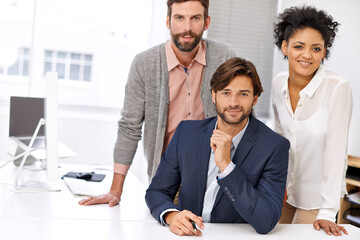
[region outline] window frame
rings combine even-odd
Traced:
[[[81,82],[85,82],[90,83],[93,81],[92,75],[93,67],[93,54],[89,53],[84,53],[68,51],[57,50],[53,50],[45,49],[44,51],[43,72],[44,76],[47,71],[54,71],[59,73],[58,68],[58,64],[64,64],[64,77],[58,76],[59,81]],[[71,69],[72,65],[79,66],[78,79],[71,78]],[[85,71],[86,67],[90,67],[90,71],[89,78],[85,78]],[[64,54],[64,58],[58,57],[59,53]],[[79,59],[73,58],[73,55],[79,55]],[[45,65],[50,63],[50,69],[47,69]],[[51,56],[47,56],[47,53],[51,53]],[[90,60],[86,58],[90,56]]]

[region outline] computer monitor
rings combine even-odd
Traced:
[[[40,117],[37,121],[38,122],[34,127],[32,136],[30,142],[28,146],[25,150],[25,154],[22,158],[16,177],[16,183],[17,187],[24,187],[22,186],[18,186],[18,179],[23,166],[29,154],[32,147],[33,143],[40,132],[40,129],[44,128],[45,135],[46,159],[46,163],[47,181],[54,181],[58,180],[59,176],[58,171],[58,101],[57,78],[57,73],[49,72],[45,75],[46,87],[46,91],[45,104],[41,105],[44,107],[43,109],[45,120],[45,122],[39,113],[35,118]],[[31,186],[33,188],[38,188],[38,186],[45,184],[39,184],[41,185]],[[27,98],[23,99],[32,101],[34,99]],[[29,115],[31,115],[33,111],[28,111]],[[39,100],[38,103],[42,103]]]
[[[9,138],[15,142],[16,146],[10,154],[16,156],[24,152],[29,144],[31,139],[38,124],[40,119],[45,118],[45,107],[44,98],[27,97],[11,96],[10,101],[9,128]],[[41,127],[38,132],[36,138],[35,142],[33,144],[33,148],[40,149],[45,153],[45,144],[44,127]],[[26,158],[25,165],[30,165],[36,162],[38,159],[31,154]],[[22,159],[20,158],[13,161],[16,166],[19,166]],[[43,155],[45,159],[45,154],[43,154]]]

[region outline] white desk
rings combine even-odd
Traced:
[[[63,179],[54,185],[61,188],[61,192],[14,193],[7,188],[0,184],[0,216],[4,217],[20,217],[33,218],[34,216],[43,218],[74,219],[114,220],[145,221],[155,221],[149,212],[144,199],[146,188],[131,172],[126,179],[124,189],[125,194],[122,196],[120,204],[111,208],[106,205],[83,206],[76,203],[84,197],[74,197],[64,184]],[[10,165],[5,169],[0,169],[0,183],[8,182],[12,184],[16,172],[16,168]],[[96,173],[105,173],[106,177],[99,185],[100,193],[104,193],[110,189],[112,177],[112,170],[95,170]],[[20,179],[36,179],[43,180],[45,177],[45,172],[31,172],[24,169]],[[60,177],[69,171],[90,171],[95,169],[78,165],[74,167],[63,166],[60,171]]]
[[[0,186],[0,239],[57,239],[61,240],[74,239],[142,239],[186,239],[190,237],[182,238],[175,235],[154,220],[145,204],[144,197],[146,187],[137,178],[130,174],[125,181],[124,193],[120,205],[110,208],[106,205],[84,206],[78,205],[79,197],[73,197],[60,180],[61,192],[23,193],[13,193],[3,186]],[[333,236],[327,236],[322,230],[319,232],[313,229],[312,225],[277,225],[272,232],[266,235],[259,235],[249,224],[206,224],[202,234],[205,239],[229,239],[235,237],[243,239],[304,239],[308,240],[335,239]],[[350,225],[344,225],[349,232],[348,236],[344,235],[336,239],[360,239],[360,229]],[[0,182],[11,181],[15,168],[10,165],[7,169],[0,169]],[[112,179],[110,169],[103,183],[104,190],[108,190]],[[62,168],[63,174],[69,170],[78,171],[76,170],[86,171],[86,168]]]
[[[180,237],[170,232],[167,227],[162,226],[156,222],[119,221],[101,220],[69,219],[57,219],[25,218],[21,219],[6,217],[0,217],[0,235],[2,239],[57,239],[61,240],[68,239],[79,239],[83,240],[94,239],[112,239],[123,240],[127,239],[146,240],[175,239],[200,239],[197,237]],[[350,225],[345,225],[350,235],[344,235],[340,237],[328,236],[322,231],[317,231],[313,229],[311,225],[301,225],[281,224],[276,226],[273,231],[265,235],[257,234],[253,228],[247,224],[213,224],[207,223],[204,228],[202,238],[207,240],[232,239],[238,239],[253,240],[251,239],[298,240],[347,239],[360,240],[360,230],[355,227]]]

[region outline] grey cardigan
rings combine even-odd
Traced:
[[[165,50],[165,42],[135,56],[130,69],[125,89],[124,105],[121,114],[121,118],[118,122],[118,127],[117,138],[114,150],[114,162],[126,165],[131,165],[136,151],[138,142],[141,138],[142,134],[142,127],[144,122],[144,139],[143,144],[145,157],[148,162],[148,167],[147,172],[150,180],[155,174],[161,158],[167,121],[168,108],[169,100],[168,73]],[[211,78],[218,66],[228,59],[236,56],[234,50],[226,43],[212,40],[204,39],[206,43],[206,65],[204,69],[201,93],[201,95],[205,118],[215,116],[216,112],[211,98],[210,83]]]

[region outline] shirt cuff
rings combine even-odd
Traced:
[[[229,164],[223,172],[220,172],[219,170],[218,177],[219,180],[229,175],[233,170],[236,166],[231,160]]]
[[[322,219],[327,220],[334,222],[335,222],[336,211],[335,211],[332,209],[320,209],[318,215],[317,214],[316,220]]]
[[[114,163],[114,173],[122,174],[122,175],[126,176],[128,171],[130,167],[130,165],[126,165],[117,163]]]
[[[163,211],[160,215],[160,223],[164,226],[170,226],[164,221],[163,216],[168,212],[173,212],[171,211],[181,212],[177,209],[167,209]]]

